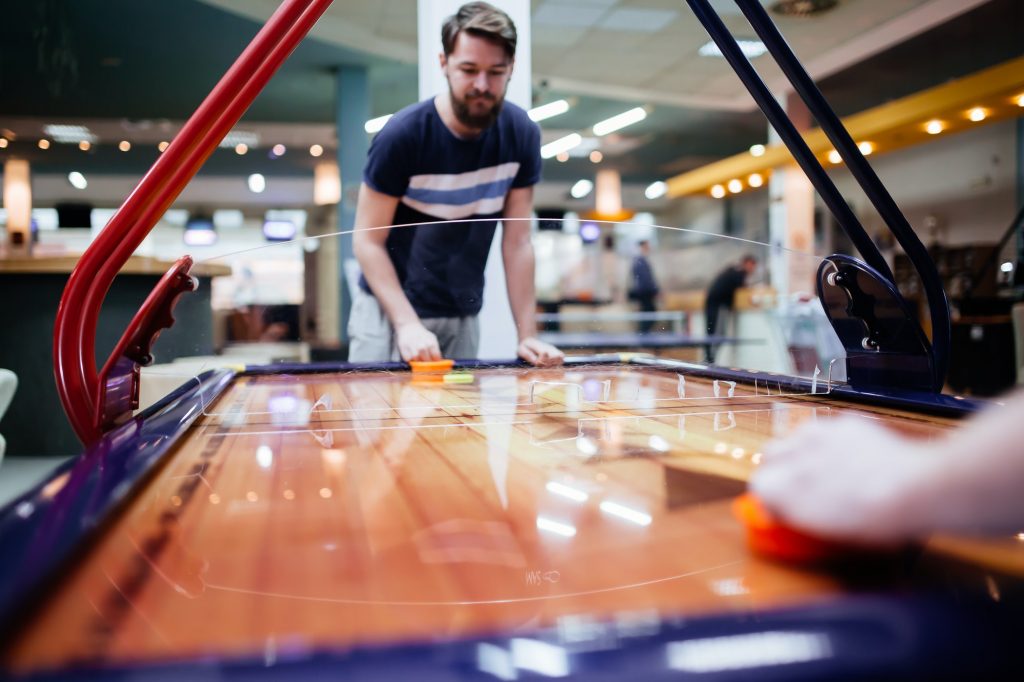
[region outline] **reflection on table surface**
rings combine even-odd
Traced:
[[[788,394],[778,385],[740,385],[651,369],[587,366],[568,369],[475,369],[471,383],[447,383],[438,377],[416,378],[406,373],[364,372],[243,377],[211,405],[158,474],[67,579],[15,646],[8,662],[21,671],[76,661],[115,662],[312,647],[442,638],[549,626],[573,617],[634,619],[642,624],[677,614],[744,611],[816,601],[853,589],[846,575],[779,565],[750,555],[728,507],[759,460],[762,443],[804,422],[854,410],[927,440],[951,427],[946,420],[841,405],[828,397],[824,383],[813,393]],[[910,566],[878,579],[884,587],[927,580]]]

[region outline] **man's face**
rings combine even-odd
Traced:
[[[464,125],[471,128],[481,130],[493,124],[500,112],[514,63],[500,45],[462,31],[457,37],[452,53],[446,56],[442,54],[441,62],[450,90],[450,98],[456,118]]]

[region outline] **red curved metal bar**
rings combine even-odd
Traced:
[[[102,302],[116,274],[224,136],[242,115],[280,65],[294,49],[330,4],[332,0],[285,0],[188,121],[169,147],[131,193],[112,220],[82,257],[70,277],[57,312],[54,334],[54,368],[59,397],[76,433],[83,442],[89,443],[101,434],[97,421],[98,379],[95,356],[95,335]]]

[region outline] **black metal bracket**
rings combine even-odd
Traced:
[[[836,254],[825,259],[819,267],[817,277],[817,291],[825,312],[846,350],[847,382],[856,389],[885,389],[898,388],[938,392],[942,385],[935,386],[934,356],[932,347],[917,321],[914,310],[902,297],[891,281],[862,261],[845,255]]]

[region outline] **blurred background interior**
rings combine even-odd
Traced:
[[[529,83],[531,115],[543,129],[544,177],[535,194],[538,311],[542,331],[569,351],[642,350],[698,361],[705,359],[705,297],[716,274],[750,253],[758,266],[737,294],[718,362],[806,375],[842,354],[813,292],[816,258],[785,253],[853,253],[852,247],[684,3],[661,0],[533,0],[525,49],[532,59],[513,76]],[[104,358],[149,290],[178,255],[196,256],[201,288],[178,305],[178,325],[155,346],[166,381],[149,385],[149,398],[216,362],[337,361],[346,359],[347,285],[357,276],[348,239],[332,235],[350,226],[362,160],[371,137],[393,112],[418,100],[417,2],[382,0],[374,3],[337,2],[280,71],[138,250],[111,291],[101,322],[98,349]],[[0,473],[9,489],[44,468],[80,450],[55,397],[51,358],[52,321],[63,285],[76,260],[276,6],[271,0],[179,0],[157,3],[122,0],[41,0],[4,5],[0,22],[0,148],[4,203],[0,223],[5,234],[0,259],[0,366],[14,372],[18,388],[0,423],[8,458]],[[839,114],[939,265],[954,311],[954,355],[948,390],[990,396],[1018,382],[1021,328],[1015,325],[1024,237],[1014,221],[1024,195],[1024,3],[1014,0],[765,0],[779,27]],[[790,92],[731,2],[715,3],[789,113],[890,262],[905,296],[924,307],[916,277],[841,161]],[[631,270],[642,240],[651,244],[649,259],[660,289],[655,313],[643,314],[631,292]],[[509,357],[500,334],[485,334],[482,356]]]

